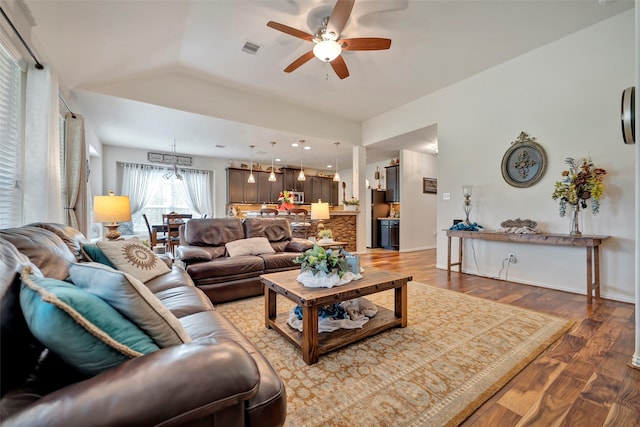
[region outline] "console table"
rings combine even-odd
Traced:
[[[449,280],[451,276],[451,268],[458,265],[458,272],[461,272],[463,256],[463,242],[464,238],[504,242],[540,244],[559,246],[563,246],[586,247],[587,287],[587,303],[592,305],[592,298],[595,290],[595,298],[600,299],[600,281],[599,248],[600,244],[611,236],[597,235],[586,235],[576,236],[565,234],[525,234],[505,233],[490,231],[447,230],[448,245],[447,260],[447,276]],[[452,263],[451,254],[451,243],[452,237],[458,237],[459,241],[458,262]]]

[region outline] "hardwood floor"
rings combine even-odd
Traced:
[[[595,301],[591,307],[587,305],[585,296],[453,272],[451,280],[447,280],[446,271],[436,269],[436,251],[432,250],[404,253],[379,249],[372,249],[361,255],[361,264],[412,274],[415,281],[500,302],[551,314],[576,321],[572,329],[544,352],[460,425],[468,427],[537,426],[640,426],[640,371],[629,366],[634,350],[634,305],[610,300]]]

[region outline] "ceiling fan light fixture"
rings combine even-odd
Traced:
[[[313,52],[316,57],[322,61],[326,62],[330,62],[339,56],[342,50],[341,46],[338,42],[331,40],[324,40],[317,43],[313,48]]]

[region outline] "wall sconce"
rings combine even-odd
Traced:
[[[463,185],[462,187],[463,191],[463,195],[465,199],[463,203],[463,209],[466,215],[465,224],[469,225],[470,223],[471,225],[469,218],[469,214],[472,209],[472,204],[470,200],[470,198],[472,194],[473,185]]]
[[[118,222],[124,222],[131,221],[131,216],[130,201],[128,196],[116,196],[111,189],[108,196],[94,196],[93,206],[94,222],[108,223],[105,227],[109,230],[105,236],[108,240],[117,240],[121,235],[117,229],[119,225]]]

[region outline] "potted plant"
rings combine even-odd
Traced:
[[[359,200],[353,197],[349,200],[343,200],[344,210],[353,211],[357,210],[359,205]]]
[[[331,242],[333,237],[331,229],[322,229],[318,231],[318,236],[323,243],[326,243]]]

